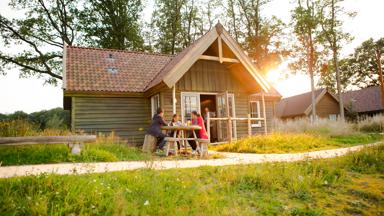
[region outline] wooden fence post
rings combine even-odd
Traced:
[[[252,132],[251,121],[250,117],[251,119],[251,114],[247,114],[247,119],[248,117],[247,121],[248,125],[247,123],[248,127],[248,135],[249,137],[252,136]]]

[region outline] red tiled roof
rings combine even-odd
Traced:
[[[283,98],[277,105],[277,116],[282,117],[289,117],[293,116],[304,115],[306,110],[308,109],[312,102],[311,96],[311,92],[307,92],[299,95],[291,96],[293,97]],[[319,89],[315,91],[315,97],[317,98],[324,90],[325,89]]]
[[[152,54],[141,52],[123,51],[119,50],[92,48],[85,48],[68,46],[66,49],[66,66],[64,82],[64,89],[68,91],[94,91],[117,92],[143,92],[151,81],[170,61],[173,57],[172,55],[156,54]]]
[[[364,89],[352,91],[350,91],[343,93],[343,101],[346,107],[350,107],[352,111],[359,112],[368,112],[384,110],[382,103],[381,93],[380,86],[373,86]]]

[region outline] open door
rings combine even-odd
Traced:
[[[217,117],[219,118],[223,118],[228,116],[227,109],[228,100],[226,91],[225,93],[216,94],[217,113]],[[221,121],[217,121],[217,129],[218,141],[221,142],[229,140],[227,134],[228,122],[226,121],[219,120]]]
[[[217,94],[216,98],[217,110],[217,117],[220,118],[235,117],[235,110],[234,95],[232,94],[228,94],[228,92],[224,92],[224,93]],[[219,142],[228,141],[229,135],[230,133],[232,137],[232,139],[236,139],[237,135],[236,130],[236,122],[232,121],[230,125],[227,121],[222,120],[224,121],[218,121],[217,127],[218,136],[218,140]]]

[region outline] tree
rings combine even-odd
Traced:
[[[365,41],[359,46],[355,48],[354,53],[343,59],[339,60],[341,83],[342,89],[351,88],[365,88],[371,86],[380,85],[379,74],[379,66],[377,58],[377,49],[384,53],[384,38],[379,39],[375,41],[372,38]],[[334,84],[335,82],[335,77],[331,69],[326,69],[323,73],[321,79],[321,85],[330,89],[336,92]],[[383,59],[381,59],[381,64],[383,64]]]
[[[238,43],[247,51],[249,56],[254,60],[259,69],[266,72],[275,67],[281,63],[281,57],[285,56],[289,53],[281,46],[283,34],[283,30],[286,26],[282,21],[275,17],[268,18],[261,15],[262,8],[266,6],[271,0],[228,0],[226,6],[225,10],[227,14],[227,18],[226,23],[229,27],[229,31]]]
[[[206,30],[204,28],[204,20],[202,17],[202,10],[198,10],[198,7],[202,7],[203,1],[199,0],[155,0],[155,9],[152,16],[152,23],[155,39],[154,38],[155,44],[154,45],[156,49],[163,53],[175,54],[191,44],[200,36],[204,34]]]
[[[14,67],[20,68],[20,75],[24,77],[35,76],[44,77],[47,83],[56,84],[58,80],[62,79],[61,69],[62,57],[62,51],[65,43],[69,45],[73,45],[76,38],[76,31],[78,23],[75,15],[78,11],[78,6],[76,1],[72,0],[12,0],[10,6],[14,9],[19,9],[26,12],[24,17],[16,19],[8,19],[0,14],[0,41],[5,45],[0,52],[0,70],[5,74],[5,70]],[[22,48],[19,52],[18,46]]]
[[[157,28],[154,29],[156,37],[156,41],[155,48],[159,50],[163,53],[175,54],[175,53],[180,51],[183,48],[180,46],[182,39],[181,35],[182,29],[182,7],[185,3],[186,0],[155,0],[155,9],[153,13],[152,18],[153,26]]]
[[[344,0],[323,0],[319,1],[320,13],[320,25],[322,29],[320,36],[324,41],[326,45],[326,48],[331,48],[333,57],[332,60],[332,68],[336,77],[336,83],[337,93],[339,101],[340,117],[343,122],[344,120],[344,105],[342,95],[342,91],[341,80],[340,76],[338,55],[341,48],[340,44],[344,41],[350,41],[351,39],[350,35],[342,31],[342,22],[339,18],[340,16],[345,14],[353,16],[353,14],[345,12],[344,8],[338,5]]]
[[[81,25],[81,29],[84,33],[84,38],[88,45],[105,48],[139,50],[143,50],[144,42],[141,32],[141,27],[139,22],[141,13],[143,8],[141,0],[91,0],[84,3],[84,10],[81,11],[80,15]]]
[[[295,54],[298,61],[294,65],[296,70],[301,70],[308,71],[311,81],[312,114],[312,122],[315,122],[317,118],[316,115],[314,74],[316,71],[320,52],[317,51],[317,47],[319,43],[317,40],[318,36],[319,19],[318,12],[316,9],[315,2],[314,0],[298,0],[296,8],[293,11],[292,15],[294,31],[299,43],[297,45]]]

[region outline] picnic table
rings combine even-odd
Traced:
[[[179,126],[162,126],[161,129],[166,130],[174,131],[174,136],[172,137],[166,137],[165,140],[170,143],[167,146],[166,155],[168,156],[171,144],[177,156],[177,142],[182,143],[184,147],[184,151],[186,154],[187,150],[187,143],[185,143],[189,140],[194,140],[196,143],[200,148],[200,156],[202,156],[207,153],[207,145],[205,145],[206,143],[210,141],[208,140],[199,139],[196,134],[196,130],[198,130],[203,129],[199,126],[195,125],[185,126],[183,125]],[[193,135],[193,137],[186,137],[187,132],[191,132]]]

